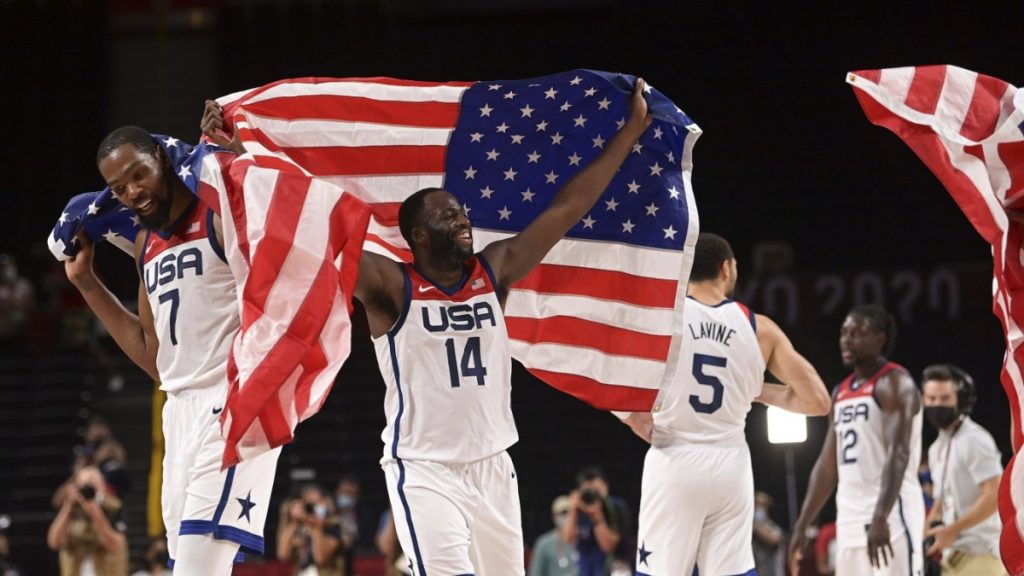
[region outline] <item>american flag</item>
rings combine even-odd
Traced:
[[[115,198],[108,187],[100,191],[78,194],[69,201],[48,237],[48,246],[57,260],[67,260],[78,252],[79,248],[76,236],[83,227],[87,237],[94,243],[109,242],[129,255],[133,255],[134,240],[140,228],[139,219]],[[197,190],[202,160],[209,152],[225,150],[213,144],[205,143],[195,146],[166,135],[152,134],[171,162],[174,171],[182,181],[194,194]]]
[[[953,66],[942,65],[861,71],[846,76],[870,121],[893,131],[910,146],[945,186],[976,229],[992,245],[994,262],[994,313],[1002,322],[1007,341],[1001,378],[1011,409],[1014,457],[1004,472],[999,491],[999,506],[1003,527],[1000,544],[1002,559],[1010,574],[1024,575],[1024,460],[1018,455],[1024,441],[1021,417],[1024,397],[1024,265],[1022,261],[1022,224],[1009,218],[1006,210],[1021,210],[1024,196],[1024,92],[1002,80]]]
[[[291,441],[297,424],[317,413],[326,399],[339,369],[350,354],[352,298],[362,246],[370,215],[368,205],[333,185],[306,175],[287,162],[248,154],[238,157],[231,155],[207,155],[204,162],[198,194],[222,216],[225,253],[238,287],[241,327],[233,342],[227,363],[228,394],[220,421],[226,445],[222,463],[224,468]]]
[[[365,248],[406,262],[412,258],[397,226],[397,208],[405,197],[424,187],[444,187],[461,200],[473,222],[477,248],[520,231],[547,206],[555,192],[596,156],[624,123],[634,77],[587,70],[577,70],[535,79],[437,83],[380,78],[354,79],[314,78],[291,79],[221,98],[226,124],[233,124],[250,154],[286,160],[368,202],[373,212]],[[513,356],[543,381],[602,409],[650,411],[662,384],[671,380],[682,329],[681,315],[698,227],[690,180],[692,147],[701,130],[665,96],[652,88],[645,94],[654,119],[594,209],[575,226],[534,272],[511,288],[505,311]]]

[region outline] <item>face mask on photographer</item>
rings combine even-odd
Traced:
[[[959,416],[956,407],[950,406],[926,406],[924,409],[924,416],[935,428],[943,429],[949,426],[955,422]]]
[[[337,506],[341,509],[346,509],[353,508],[356,502],[354,497],[348,494],[342,494],[337,497],[336,502]]]
[[[567,520],[567,513],[559,513],[554,516],[554,526],[559,530],[563,528]]]

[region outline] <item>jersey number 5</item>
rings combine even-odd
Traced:
[[[706,374],[706,366],[725,368],[727,364],[727,358],[696,353],[693,357],[692,373],[698,384],[710,387],[713,392],[711,400],[707,402],[703,401],[697,394],[689,396],[689,403],[697,413],[712,414],[722,406],[724,387],[722,382],[718,377]]]
[[[460,362],[456,361],[455,339],[449,338],[445,341],[452,387],[459,387],[461,377],[476,377],[477,385],[483,386],[485,383],[484,378],[487,373],[486,367],[482,365],[480,338],[475,336],[467,339],[462,353]]]

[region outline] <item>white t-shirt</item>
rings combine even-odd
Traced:
[[[990,433],[967,416],[960,427],[952,434],[948,431],[940,431],[936,441],[928,448],[929,460],[936,506],[942,505],[942,518],[945,525],[954,522],[969,510],[980,493],[980,484],[1002,474],[1001,455]],[[1001,523],[998,513],[993,513],[989,518],[961,533],[949,549],[974,554],[990,553],[998,556]]]

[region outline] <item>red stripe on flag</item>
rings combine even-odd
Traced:
[[[290,252],[308,191],[309,181],[296,175],[278,174],[273,193],[267,211],[268,216],[263,223],[265,232],[251,265],[251,269],[243,291],[242,330],[248,330],[254,322],[263,315],[267,299],[277,280],[281,269]]]
[[[404,262],[411,263],[412,261],[412,255],[410,251],[397,248],[397,247],[383,239],[379,236],[374,234],[366,234],[366,241],[371,242],[381,247],[398,259]]]
[[[627,356],[665,362],[669,352],[671,337],[652,335],[612,326],[575,317],[564,316],[537,318],[505,316],[509,338],[532,343],[553,343],[593,349],[609,355]]]
[[[400,145],[394,146],[283,148],[283,153],[314,175],[319,176],[390,175],[407,174],[444,174],[446,146],[416,146]]]
[[[398,226],[399,221],[398,214],[401,203],[397,202],[388,203],[383,202],[370,204],[374,219],[384,226]]]
[[[1024,195],[1024,141],[1000,143],[997,147],[998,155],[1009,173],[1010,183],[1006,195],[1008,208],[1020,210],[1022,206],[1019,201]]]
[[[281,390],[286,389],[287,385],[275,389],[273,394],[264,404],[258,415],[258,421],[271,447],[279,446],[291,441],[293,437],[289,423],[285,416],[279,395]]]
[[[960,130],[960,135],[975,141],[980,141],[992,134],[999,118],[1001,99],[1008,85],[1006,82],[992,77],[979,74],[975,84],[971,102]]]
[[[672,309],[675,304],[677,282],[673,280],[661,280],[632,275],[624,272],[550,264],[541,264],[523,279],[512,286],[512,288],[533,291],[546,294],[575,295],[628,303],[640,306]]]
[[[999,508],[1002,527],[1000,538],[1000,555],[1004,565],[1009,573],[1015,575],[1024,574],[1024,536],[1018,527],[1016,513],[1012,506],[1003,506],[1003,502],[1012,502],[1011,487],[1016,480],[1012,471],[1015,467],[1016,460],[1020,457],[1020,453],[1016,453],[1011,459],[1001,479],[999,487],[999,500],[1001,504]]]
[[[458,102],[415,101],[411,102],[338,95],[289,95],[245,104],[245,109],[252,114],[286,120],[296,120],[313,119],[324,122],[335,121],[360,122],[424,128],[438,128],[453,129],[457,123],[460,107]]]
[[[946,75],[947,66],[942,65],[938,66],[924,66],[915,68],[914,76],[904,103],[912,109],[927,114],[934,114],[938,104]]]
[[[612,410],[649,412],[658,394],[657,390],[607,384],[581,376],[538,369],[529,369],[530,372],[548,384],[585,402],[600,410]]]
[[[858,71],[854,72],[854,74],[864,79],[872,82],[879,85],[881,78],[881,70],[876,69],[874,70],[866,70]]]
[[[341,267],[339,274],[339,284],[349,315],[353,313],[353,297],[358,274],[363,245],[371,214],[369,206],[346,191],[331,212],[330,243],[332,248],[331,253],[335,255],[342,254]]]
[[[227,167],[227,173],[222,172],[228,204],[235,230],[239,252],[245,260],[247,265],[251,265],[251,254],[248,233],[246,199],[242,190],[234,183],[243,183],[249,169],[253,164],[251,160],[236,160]]]

